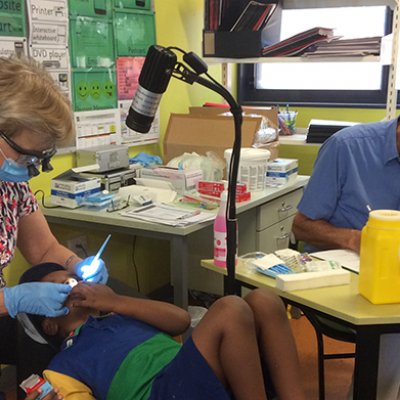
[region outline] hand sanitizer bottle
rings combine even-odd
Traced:
[[[214,222],[214,263],[216,266],[226,268],[227,244],[227,239],[226,241],[227,234],[226,219],[227,197],[227,192],[228,191],[224,190],[221,195],[220,206]]]

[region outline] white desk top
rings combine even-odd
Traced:
[[[287,299],[349,322],[355,325],[388,324],[400,323],[400,304],[374,305],[358,293],[358,275],[351,273],[351,284],[285,292],[276,288],[274,279],[257,272],[239,264],[236,269],[236,277],[238,280],[256,287],[266,287],[271,288],[280,296]],[[226,274],[226,270],[215,266],[212,260],[202,260],[202,266],[217,272]]]
[[[71,220],[76,221],[77,225],[80,223],[91,223],[117,226],[124,230],[132,229],[184,236],[200,230],[207,226],[212,225],[214,221],[209,221],[198,224],[195,224],[183,227],[173,227],[165,225],[147,222],[119,215],[118,211],[109,213],[105,211],[90,211],[83,208],[71,209],[58,207],[56,208],[42,208],[44,215],[48,218],[50,222],[57,223],[57,219]],[[275,188],[267,188],[263,191],[252,193],[251,200],[237,204],[237,214],[241,213],[273,200],[278,197],[302,187],[308,182],[309,176],[298,176],[294,183]]]

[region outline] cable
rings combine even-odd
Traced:
[[[135,259],[135,249],[137,240],[137,236],[135,236],[133,237],[132,246],[132,265],[134,269],[136,279],[137,287],[138,292],[141,292],[140,287],[139,279],[138,268]]]
[[[42,196],[41,203],[43,207],[43,208],[47,208],[49,209],[54,208],[58,208],[60,207],[56,205],[50,206],[46,205],[44,201],[45,201],[45,194],[43,190],[40,189],[33,193],[36,198],[38,193],[40,193]]]

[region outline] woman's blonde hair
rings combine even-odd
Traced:
[[[40,135],[44,143],[49,143],[60,145],[71,144],[74,134],[73,114],[69,100],[61,91],[52,78],[35,60],[27,57],[12,57],[8,58],[0,58],[0,128],[7,136],[12,137],[25,130]]]

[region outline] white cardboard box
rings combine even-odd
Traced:
[[[52,179],[51,184],[51,202],[54,204],[69,208],[78,208],[87,196],[101,191],[101,182],[100,178],[93,178],[83,177],[71,170],[69,170],[64,173]]]
[[[293,182],[296,178],[298,173],[298,159],[290,159],[278,158],[267,163],[266,180],[266,186],[278,186]]]
[[[180,170],[176,168],[166,167],[159,167],[154,169],[146,168],[141,169],[141,173],[140,177],[146,179],[152,179],[159,180],[171,183],[175,191],[180,194],[191,193],[195,191],[197,182],[203,179],[203,174],[202,170],[195,169],[191,170]]]

